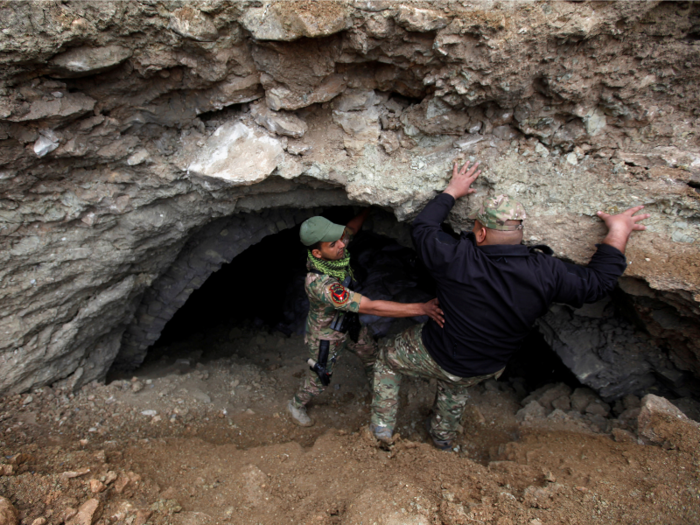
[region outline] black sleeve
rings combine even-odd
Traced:
[[[554,259],[557,289],[553,302],[564,303],[578,308],[584,304],[598,301],[611,292],[615,287],[618,279],[623,273],[627,265],[624,254],[614,247],[604,244],[600,244],[586,267],[580,266]]]
[[[440,226],[445,219],[454,205],[455,200],[451,195],[443,193],[433,199],[414,220],[412,224],[413,228],[412,235],[414,246],[421,260],[430,271],[440,271],[448,261],[452,260],[454,254],[459,244],[453,241],[442,231]]]

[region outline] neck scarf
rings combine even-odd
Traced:
[[[316,269],[322,273],[338,279],[342,282],[348,275],[353,279],[354,277],[350,264],[350,255],[348,250],[346,248],[344,258],[334,261],[328,261],[314,257],[310,250],[307,250],[308,254],[308,260],[310,267]]]

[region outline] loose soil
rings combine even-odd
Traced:
[[[308,429],[294,425],[284,408],[306,372],[302,337],[268,333],[258,328],[236,328],[218,331],[153,351],[153,356],[135,376],[102,384],[93,383],[74,394],[51,388],[1,399],[0,494],[13,503],[23,524],[219,524],[526,524],[533,525],[610,523],[679,524],[700,523],[700,465],[697,453],[643,443],[628,420],[594,417],[556,409],[549,417],[524,416],[522,389],[516,381],[492,381],[472,389],[473,404],[466,411],[457,449],[445,453],[432,447],[423,428],[434,394],[434,385],[422,380],[404,380],[397,443],[389,450],[381,449],[368,432],[370,393],[357,358],[344,354],[330,388],[310,405],[309,413],[317,423]]]

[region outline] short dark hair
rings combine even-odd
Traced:
[[[317,241],[317,242],[310,246],[308,246],[308,250],[311,251],[315,250],[313,249],[318,249],[320,250],[322,242],[323,241]]]

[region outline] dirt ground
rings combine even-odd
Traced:
[[[74,394],[48,388],[0,400],[0,495],[12,503],[22,524],[183,524],[449,524],[683,524],[700,523],[700,465],[697,446],[656,445],[636,436],[639,399],[628,399],[612,408],[586,391],[573,391],[561,383],[528,394],[517,379],[487,383],[472,389],[473,404],[466,411],[457,448],[451,452],[438,451],[428,443],[423,424],[432,403],[435,386],[420,380],[405,379],[398,428],[401,438],[391,450],[380,449],[367,432],[370,393],[356,356],[344,355],[329,389],[309,407],[316,426],[304,429],[293,424],[284,408],[306,371],[302,338],[250,328],[233,328],[161,348],[134,377],[89,385]]]

